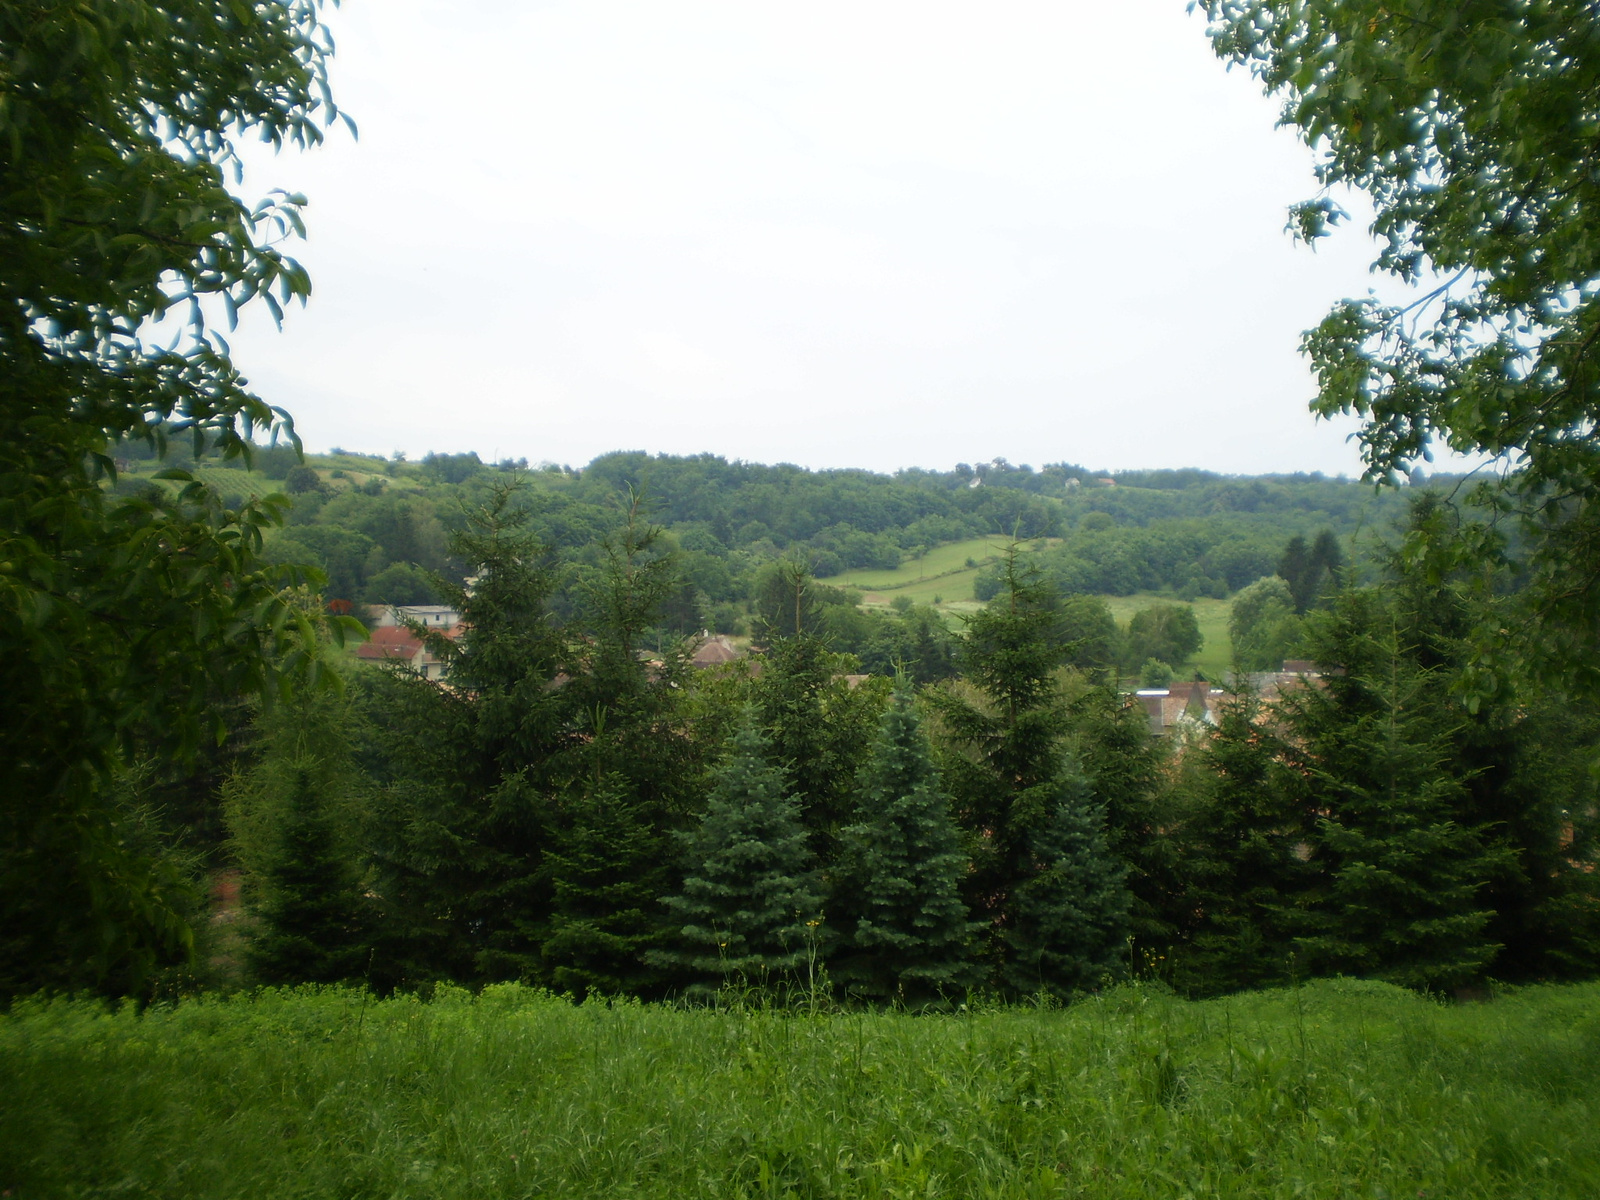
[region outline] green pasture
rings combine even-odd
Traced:
[[[1181,666],[1200,670],[1208,680],[1219,683],[1232,668],[1232,649],[1228,626],[1232,598],[1223,599],[1199,598],[1192,602],[1203,639],[1202,648],[1193,663]],[[1181,603],[1173,597],[1150,593],[1142,593],[1122,597],[1108,596],[1104,598],[1119,625],[1124,628],[1138,610],[1162,603]]]
[[[922,560],[909,560],[893,571],[858,569],[820,580],[827,585],[860,589],[864,607],[888,607],[895,597],[904,596],[919,604],[938,603],[941,609],[958,614],[974,611],[983,606],[973,598],[973,585],[982,566],[997,560],[1004,552],[1007,540],[996,537],[965,540],[931,549]],[[1209,680],[1220,681],[1233,664],[1228,622],[1232,599],[1200,598],[1192,602],[1204,641],[1200,652],[1192,664],[1172,664],[1202,671]],[[1125,628],[1135,612],[1159,603],[1179,603],[1174,597],[1149,592],[1130,595],[1103,597],[1119,625]],[[1023,543],[1023,551],[1032,551],[1058,542],[1053,540]],[[978,563],[979,567],[965,567],[968,558]]]
[[[857,588],[863,593],[862,603],[869,607],[887,607],[896,596],[905,596],[920,604],[932,604],[937,596],[943,607],[959,610],[980,607],[973,599],[973,586],[980,569],[1002,557],[1010,540],[997,535],[992,537],[969,539],[929,548],[922,556],[909,559],[893,570],[866,568],[853,569],[818,581],[831,586]],[[1020,544],[1025,553],[1060,543],[1060,539],[1039,539]],[[968,567],[969,560],[977,565]]]
[[[404,474],[388,477],[381,462],[355,455],[307,455],[303,464],[315,471],[324,484],[336,490],[358,486],[375,477],[385,478],[387,487],[399,490],[415,489],[420,486],[415,479],[408,479]],[[217,466],[179,467],[189,470],[195,477],[226,495],[241,495],[256,497],[286,490],[283,479],[270,479],[258,470],[247,471]],[[137,461],[123,474],[129,478],[152,478],[161,471],[174,467],[173,463]],[[343,477],[333,477],[334,470],[345,471]]]
[[[135,1010],[79,1001],[24,1003],[0,1018],[0,1193],[11,1197],[360,1198],[619,1197],[972,1198],[1269,1198],[1427,1200],[1590,1200],[1600,1193],[1600,1114],[1594,1072],[1600,1057],[1600,985],[1527,989],[1484,1003],[1447,1005],[1377,983],[1330,981],[1297,989],[1186,1003],[1153,986],[1125,986],[1065,1010],[977,1009],[942,1015],[573,1003],[514,986],[379,1001],[357,991],[266,992]]]

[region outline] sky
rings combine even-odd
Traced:
[[[1275,125],[1278,107],[1245,72],[1225,70],[1182,0],[1001,0],[995,4],[812,0],[804,5],[696,0],[349,0],[332,11],[334,95],[360,126],[307,153],[250,151],[244,192],[283,187],[308,194],[308,240],[292,251],[312,273],[314,296],[278,330],[258,312],[232,338],[235,360],[266,400],[289,409],[308,448],[420,455],[433,451],[573,464],[619,449],[889,471],[995,459],[1116,469],[1198,467],[1229,473],[1361,471],[1349,421],[1316,422],[1306,408],[1315,386],[1296,344],[1336,299],[1368,291],[1371,244],[1359,228],[1309,250],[1285,232],[1287,206],[1316,193],[1310,150]]]

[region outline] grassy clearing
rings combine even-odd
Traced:
[[[18,1200],[47,1196],[278,1197],[1391,1197],[1592,1197],[1600,1194],[1600,1153],[1593,1071],[1600,1052],[1600,985],[1526,990],[1483,1005],[1444,1006],[1383,985],[1342,981],[1189,1004],[1148,988],[1126,987],[1064,1011],[1007,1010],[929,1017],[874,1013],[828,1015],[570,1004],[516,987],[379,1002],[352,991],[274,993],[114,1014],[86,1003],[23,1006],[0,1021],[0,1189]]]
[[[358,455],[308,455],[303,465],[313,469],[324,484],[336,491],[361,485],[374,478],[383,479],[385,487],[397,490],[421,490],[420,481],[404,473],[393,477],[387,475],[383,463]],[[225,495],[245,495],[256,497],[285,490],[285,480],[269,478],[259,471],[201,465],[184,465],[180,468],[188,470],[203,482],[214,486]],[[152,479],[159,472],[180,464],[165,461],[135,460],[123,474],[125,478]],[[341,477],[332,475],[337,470],[345,472]]]
[[[1232,666],[1232,648],[1227,624],[1233,599],[1199,598],[1192,602],[1204,641],[1200,652],[1193,665],[1214,682],[1220,682]],[[1129,620],[1138,610],[1160,603],[1180,603],[1172,597],[1151,593],[1144,593],[1121,597],[1104,597],[1119,625],[1126,627]]]
[[[863,591],[862,603],[869,607],[887,607],[895,596],[906,596],[919,604],[930,604],[938,597],[942,607],[959,609],[981,607],[973,599],[973,586],[981,567],[1001,559],[1009,540],[997,535],[949,543],[931,548],[920,558],[910,559],[894,570],[867,568],[854,569],[818,581],[831,586],[859,588]],[[1041,539],[1021,544],[1025,552],[1060,544],[1060,539]]]

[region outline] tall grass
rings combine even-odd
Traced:
[[[25,1004],[0,1020],[0,1188],[18,1200],[45,1196],[288,1197],[1365,1197],[1600,1197],[1595,1068],[1600,1061],[1600,985],[1527,990],[1481,1005],[1445,1006],[1381,985],[1341,981],[1195,1004],[1132,986],[1062,1011],[1007,1009],[927,1016],[569,1003],[513,986],[381,1002],[352,991],[271,992],[135,1012],[73,1002]]]

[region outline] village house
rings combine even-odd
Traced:
[[[1152,689],[1140,689],[1135,695],[1145,711],[1153,734],[1163,737],[1185,723],[1193,725],[1217,725],[1217,709],[1226,693],[1223,689],[1213,687],[1203,679],[1190,682],[1175,683],[1168,688]]]
[[[1152,733],[1162,736],[1174,731],[1184,724],[1217,726],[1220,706],[1230,691],[1226,688],[1214,687],[1202,679],[1189,682],[1175,683],[1168,688],[1140,690],[1135,694],[1147,715]],[[1230,677],[1229,683],[1243,682],[1268,707],[1277,702],[1286,690],[1320,679],[1322,674],[1314,662],[1307,660],[1284,660],[1279,671],[1247,673],[1241,677]]]
[[[428,630],[447,630],[459,624],[461,620],[459,612],[450,606],[440,605],[367,605],[366,610],[367,623],[374,629],[416,625]]]
[[[706,668],[720,666],[734,661],[744,656],[742,652],[727,635],[713,635],[708,632],[702,632],[700,644],[696,648],[691,658],[691,665],[697,668]]]
[[[435,682],[443,680],[448,672],[447,664],[435,651],[422,636],[406,625],[388,624],[374,628],[368,641],[357,647],[356,654],[360,660],[396,664],[414,671],[423,678]],[[454,641],[461,637],[466,627],[458,621],[449,627],[433,630]]]

